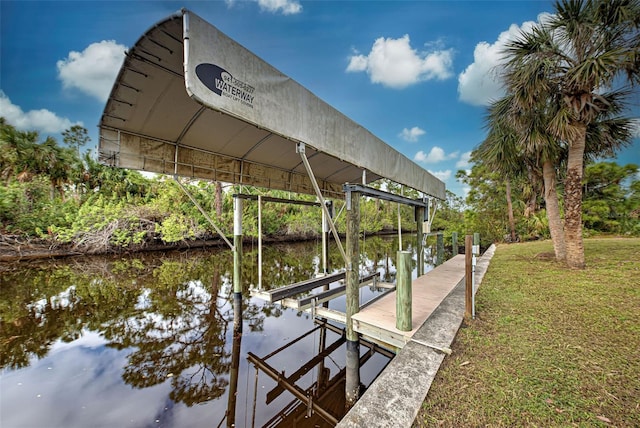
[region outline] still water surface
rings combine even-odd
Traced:
[[[305,423],[306,410],[289,392],[275,393],[276,382],[247,360],[248,351],[262,358],[316,327],[310,315],[250,297],[249,289],[257,283],[257,249],[250,245],[243,252],[243,333],[234,337],[233,316],[232,253],[228,250],[194,250],[183,252],[141,254],[113,257],[85,257],[39,263],[26,263],[0,273],[0,424],[3,428],[34,427],[147,427],[292,426],[294,417]],[[263,250],[263,288],[273,288],[311,278],[321,270],[320,243],[316,242],[269,246]],[[299,388],[320,393],[333,386],[333,411],[339,420],[345,388],[337,383],[345,363],[345,348],[343,344],[294,382]],[[328,346],[340,338],[339,334],[318,328],[306,337],[268,359],[268,364],[288,377],[316,355],[322,342]],[[380,272],[383,280],[394,281],[397,239],[367,238],[361,245],[361,274]],[[361,382],[366,388],[390,360],[377,352],[361,367]],[[361,302],[373,298],[379,291],[365,286],[361,292]],[[344,296],[331,301],[330,308],[344,311]],[[330,251],[331,266],[340,266],[339,253]],[[327,426],[322,420],[308,420],[312,426]],[[404,238],[405,246],[413,247],[409,237]],[[361,356],[369,350],[361,346]]]

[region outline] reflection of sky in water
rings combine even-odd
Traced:
[[[119,351],[106,346],[106,341],[96,332],[85,332],[81,338],[69,343],[57,342],[46,357],[40,360],[34,359],[28,368],[3,373],[0,388],[0,424],[3,428],[34,427],[190,427],[217,426],[224,416],[227,406],[227,393],[217,399],[189,407],[181,403],[174,403],[169,398],[172,386],[170,381],[147,388],[136,389],[122,381],[122,373],[128,362],[127,356],[132,349]],[[280,318],[266,318],[264,331],[255,333],[245,332],[242,338],[242,352],[240,360],[236,426],[251,426],[255,369],[246,361],[246,351],[250,350],[257,355],[265,355],[311,327],[311,321],[307,313],[298,318],[295,311],[287,310]],[[291,400],[292,396],[284,392],[268,409],[263,405],[266,393],[277,385],[261,372],[258,378],[258,404],[256,408],[256,421],[265,421]],[[297,346],[269,361],[283,364],[279,368],[290,374],[314,355],[303,346]],[[339,364],[344,364],[344,356],[335,358]],[[231,328],[227,342],[231,344]],[[298,382],[304,384],[305,377]]]
[[[146,387],[135,387],[123,381],[123,376],[138,348],[138,341],[128,345],[121,337],[111,346],[101,333],[84,329],[79,339],[69,342],[55,340],[48,353],[41,359],[31,358],[29,366],[17,370],[3,369],[0,378],[0,424],[1,428],[36,427],[182,427],[226,426],[225,414],[229,397],[229,385],[221,396],[190,406],[170,398],[177,380],[187,379],[208,361],[195,359],[196,367],[182,367],[181,373],[170,373],[165,381]],[[279,316],[269,316],[263,311],[273,306],[259,299],[251,298],[244,301],[255,313],[254,319],[245,319],[242,336],[236,409],[236,427],[252,426],[255,393],[255,426],[260,426],[293,400],[293,396],[286,391],[266,407],[266,395],[277,383],[260,371],[256,377],[256,368],[246,360],[249,351],[261,358],[315,327],[310,314],[282,308]],[[211,309],[211,286],[200,278],[194,278],[184,283],[173,295],[179,302],[179,311],[169,315],[156,312],[154,282],[140,283],[134,294],[130,312],[108,322],[121,323],[134,331],[146,328],[142,341],[151,341],[171,338],[171,332],[180,331],[176,339],[188,341],[206,329],[208,323],[205,318]],[[266,361],[279,371],[290,375],[315,356],[319,349],[320,332],[316,332]],[[47,310],[46,305],[71,310],[77,302],[70,297],[77,289],[65,286],[44,301],[40,296],[30,304],[33,311],[39,314]],[[232,318],[232,305],[229,301],[231,283],[228,272],[220,271],[218,309],[227,321]],[[368,386],[388,360],[376,354],[361,369],[361,382]],[[345,366],[344,344],[324,360],[332,378]],[[319,378],[317,366],[295,383],[304,390]],[[366,302],[379,293],[367,285],[360,290],[361,302]],[[231,355],[233,330],[231,324],[226,330],[224,351]],[[346,297],[342,296],[330,302],[331,309],[344,311]],[[364,259],[362,274],[373,272],[374,264]],[[392,261],[376,263],[378,271],[384,272],[386,264],[395,273]],[[340,336],[327,331],[326,346],[332,344]],[[263,317],[262,328],[252,328],[257,317]],[[229,381],[229,372],[223,372],[218,376]],[[86,326],[87,319],[72,320]],[[162,366],[152,369],[163,374]],[[361,355],[369,349],[362,346]],[[312,264],[317,265],[317,256]]]
[[[0,388],[0,424],[3,428],[26,427],[189,427],[216,426],[224,417],[227,407],[228,391],[220,398],[190,407],[168,399],[172,386],[169,380],[159,385],[139,389],[133,388],[122,380],[122,373],[132,349],[119,351],[109,347],[101,334],[86,331],[81,338],[70,343],[56,342],[47,356],[40,360],[34,359],[28,368],[3,373]],[[263,332],[249,332],[246,324],[242,340],[236,413],[236,426],[250,426],[253,415],[253,399],[256,370],[245,358],[248,350],[261,357],[282,346],[314,326],[310,317],[306,312],[299,316],[296,311],[286,309],[281,317],[266,317]],[[293,373],[317,353],[320,332],[316,331],[295,345],[269,359],[268,363],[288,374]],[[269,407],[264,405],[267,392],[276,387],[276,382],[260,371],[257,383],[256,421],[266,421],[292,400],[293,396],[284,391]],[[367,363],[361,370],[362,382],[368,385],[386,362],[386,358],[378,356]],[[344,347],[338,349],[325,360],[333,378],[345,365]],[[317,367],[295,383],[305,389],[317,378]],[[335,333],[327,332],[327,346],[338,338]],[[228,345],[232,340],[232,329],[228,329]],[[368,348],[362,347],[363,354]]]
[[[121,380],[122,369],[127,363],[126,354],[106,347],[105,342],[98,334],[90,332],[72,343],[58,343],[54,345],[49,355],[41,360],[33,362],[30,368],[3,374],[1,389],[1,421],[3,427],[38,427],[141,426],[149,426],[162,408],[163,398],[169,393],[166,385],[135,391],[135,400],[127,400],[133,390]]]

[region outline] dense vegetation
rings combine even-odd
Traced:
[[[0,229],[3,249],[29,244],[89,253],[144,249],[152,246],[215,238],[214,230],[172,177],[163,176],[146,177],[138,172],[103,166],[88,152],[81,155],[80,149],[88,140],[85,128],[76,126],[65,132],[63,146],[51,137],[41,138],[36,132],[19,130],[2,120],[0,124]],[[585,173],[584,219],[586,228],[595,233],[640,234],[640,182],[636,165],[619,166],[614,163],[598,163],[587,166]],[[461,234],[479,231],[485,243],[503,240],[508,229],[504,180],[495,172],[488,171],[480,162],[470,173],[460,175],[471,189],[466,202],[450,192],[439,205],[433,225],[433,230],[444,230],[446,240],[454,230]],[[297,205],[265,203],[262,209],[263,234],[274,239],[304,239],[316,237],[321,231],[321,213],[319,208]],[[232,235],[232,194],[237,193],[268,194],[276,197],[315,200],[312,196],[302,195],[181,179],[181,184],[189,190],[225,234]],[[524,186],[527,181],[521,180],[522,188],[514,182],[512,194],[517,235],[522,239],[548,238],[549,232],[544,213],[544,202],[538,190]],[[397,204],[367,198],[362,203],[362,230],[369,234],[397,229]],[[257,202],[245,202],[244,207],[244,234],[249,237],[257,236]],[[402,230],[415,230],[414,214],[409,207],[401,207]],[[338,230],[344,232],[344,215],[339,215]],[[375,183],[395,191],[392,183]],[[417,197],[407,189],[403,189],[406,195]],[[336,211],[342,207],[342,201],[337,201]]]

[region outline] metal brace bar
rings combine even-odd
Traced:
[[[331,218],[323,196],[317,183],[317,182],[305,153],[305,143],[297,143],[296,150],[300,155],[311,182],[325,214],[337,245],[345,264],[347,264],[347,259],[346,254],[342,245],[335,225]]]
[[[196,200],[178,179],[177,175],[172,176],[176,182],[183,191],[189,198],[196,207],[207,220],[214,228],[221,238],[225,241],[232,251],[234,251],[234,247],[219,228],[213,221],[203,208],[200,205]]]

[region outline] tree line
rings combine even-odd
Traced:
[[[36,131],[19,131],[0,117],[0,232],[5,246],[33,243],[52,248],[61,247],[82,253],[102,253],[126,250],[143,250],[148,247],[215,238],[213,228],[172,178],[158,175],[147,177],[138,172],[102,165],[89,152],[81,153],[80,147],[88,142],[86,130],[76,126],[64,132],[64,146],[51,137],[41,138]],[[450,240],[452,231],[461,234],[479,232],[484,243],[548,238],[550,234],[542,183],[522,174],[511,179],[479,159],[469,174],[461,171],[458,175],[471,189],[465,200],[448,191],[446,200],[439,202],[431,229],[444,232],[446,241]],[[583,220],[587,233],[640,234],[640,181],[636,165],[620,166],[612,162],[588,163],[584,173]],[[273,239],[315,239],[321,234],[321,213],[319,208],[299,205],[264,203],[262,209],[262,233]],[[290,194],[286,192],[235,186],[182,179],[181,185],[187,188],[225,234],[232,235],[233,193],[248,193],[315,201],[314,196]],[[361,204],[362,234],[398,231],[398,207],[396,203],[365,198]],[[250,238],[258,235],[258,207],[256,202],[245,202],[244,207],[244,235]],[[401,230],[416,231],[416,222],[412,208],[400,206]],[[399,193],[396,184],[386,181],[373,184]],[[344,215],[337,217],[338,231],[345,232]],[[404,188],[405,196],[418,197],[416,192]],[[336,201],[336,208],[339,212],[343,201]],[[560,184],[557,192],[564,193]]]

